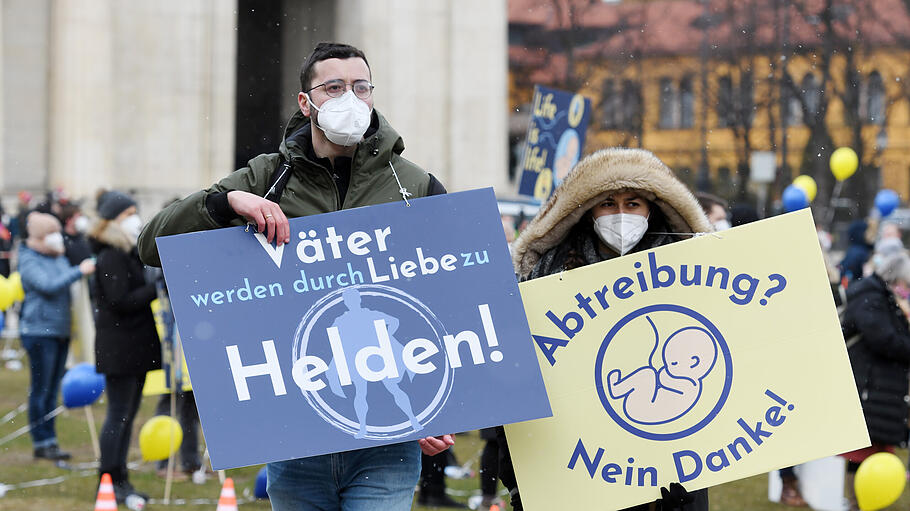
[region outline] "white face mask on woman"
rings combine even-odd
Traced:
[[[143,227],[143,223],[138,214],[132,214],[121,221],[121,227],[126,234],[134,241],[137,241]]]
[[[65,250],[64,242],[64,238],[60,232],[56,232],[46,235],[43,239],[44,245],[49,249],[56,253],[62,254]]]
[[[648,227],[648,218],[637,214],[618,213],[600,216],[594,219],[595,232],[602,241],[621,255],[625,255],[630,250],[642,239]]]
[[[342,146],[353,146],[361,141],[370,124],[372,111],[368,105],[357,97],[352,89],[339,97],[330,99],[324,102],[321,108],[316,106],[307,93],[306,97],[309,103],[318,113],[316,125],[324,132],[329,141]]]

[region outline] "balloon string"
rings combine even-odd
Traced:
[[[15,409],[6,414],[1,420],[0,418],[0,424],[4,424],[10,421],[18,415],[27,409],[27,402],[20,405]]]
[[[0,439],[0,445],[3,445],[30,431],[34,425],[29,424]],[[50,412],[40,419],[39,419],[38,423],[42,423],[58,415],[64,411],[65,407],[61,405],[54,410]]]

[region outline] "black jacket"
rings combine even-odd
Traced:
[[[907,318],[897,304],[894,296],[880,276],[874,275],[852,284],[847,291],[847,306],[842,327],[845,339],[849,339],[859,333],[861,338],[849,348],[849,355],[866,422],[872,442],[891,445],[904,445],[907,439],[908,403],[908,370],[910,366],[910,329]]]
[[[93,286],[97,309],[95,351],[97,372],[108,375],[141,375],[148,371],[161,367],[161,348],[150,303],[157,297],[155,284],[146,282],[143,266],[137,252],[117,226],[113,223],[96,238],[92,238],[93,247],[97,255],[96,268],[93,279]]]

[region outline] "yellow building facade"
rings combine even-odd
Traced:
[[[809,47],[796,49],[786,61],[786,69],[795,84],[795,90],[780,86],[782,57],[779,49],[760,49],[748,54],[741,48],[731,51],[713,48],[709,58],[702,59],[690,37],[689,44],[681,44],[679,55],[666,51],[650,55],[640,51],[638,59],[601,50],[608,58],[592,57],[582,49],[569,61],[571,69],[562,74],[555,68],[533,74],[527,58],[510,69],[510,100],[513,111],[530,101],[533,78],[553,77],[547,86],[559,88],[567,83],[577,83],[576,91],[592,99],[593,114],[586,141],[585,155],[608,146],[633,146],[651,150],[693,186],[703,160],[703,147],[707,148],[707,167],[715,192],[732,197],[733,190],[724,190],[723,183],[736,181],[737,169],[748,164],[752,151],[774,152],[778,167],[783,166],[782,147],[786,146],[786,165],[793,177],[808,170],[805,150],[811,136],[797,97],[785,99],[785,112],[781,113],[781,94],[819,94],[827,100],[827,112],[824,119],[834,146],[817,152],[825,159],[834,147],[856,146],[851,125],[845,119],[845,107],[841,97],[847,90],[847,57],[836,53],[830,60],[830,81],[824,91],[820,87],[822,61]],[[861,130],[863,166],[880,170],[881,187],[896,190],[904,201],[910,199],[910,86],[910,48],[883,45],[872,48],[853,48],[852,60],[860,84],[856,91],[859,116],[864,119]],[[747,147],[741,131],[744,123],[729,120],[730,109],[723,107],[732,92],[740,102],[747,95],[752,114]],[[785,187],[790,181],[785,175],[777,184]],[[636,88],[630,96],[626,88],[630,86]],[[752,70],[742,81],[743,71]]]

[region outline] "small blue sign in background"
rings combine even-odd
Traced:
[[[240,227],[157,238],[157,242],[213,467],[220,469],[343,451],[551,416],[550,410],[492,188],[386,204],[290,220],[291,242],[280,249],[266,243],[263,236]]]
[[[535,86],[531,119],[529,125],[518,190],[519,194],[532,197],[541,202],[545,201],[574,167],[582,155],[590,114],[591,104],[590,100],[580,95],[539,86]]]

